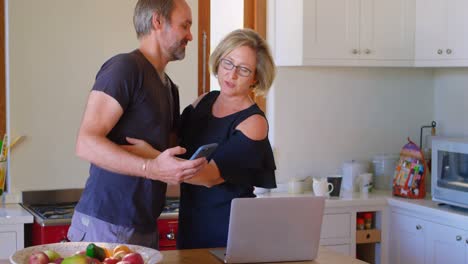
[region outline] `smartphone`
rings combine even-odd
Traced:
[[[216,149],[218,145],[217,143],[211,143],[213,144],[208,144],[200,146],[195,153],[191,156],[190,160],[193,160],[202,157],[208,158]]]

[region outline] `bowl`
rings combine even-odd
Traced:
[[[16,264],[21,264],[28,263],[30,255],[34,252],[48,250],[46,249],[57,251],[63,258],[74,255],[76,252],[86,250],[86,248],[91,242],[66,242],[64,243],[59,243],[47,244],[29,247],[15,252],[10,258],[11,263]],[[162,255],[159,251],[154,249],[136,245],[126,245],[133,251],[139,253],[148,264],[158,263],[163,259]],[[109,243],[93,242],[98,246],[106,248],[111,250],[117,246],[122,244],[116,243]]]

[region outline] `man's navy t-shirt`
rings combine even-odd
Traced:
[[[180,116],[178,89],[168,77],[168,86],[164,85],[155,69],[138,49],[130,53],[116,55],[103,65],[97,75],[93,90],[103,92],[112,97],[119,103],[123,110],[123,115],[107,136],[107,138],[119,145],[127,144],[125,137],[131,137],[144,140],[150,144],[156,149],[162,151],[170,147],[170,134],[177,131]],[[154,231],[156,227],[155,223],[162,210],[165,200],[166,184],[162,182],[131,176],[114,173],[92,164],[90,168],[90,175],[86,183],[85,189],[76,208],[77,211],[116,225],[133,227],[137,230],[149,232]]]

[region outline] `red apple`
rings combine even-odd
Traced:
[[[126,261],[130,263],[131,264],[144,264],[144,261],[142,257],[139,253],[134,252],[126,255],[122,258],[122,261]]]
[[[60,257],[61,258],[58,258],[52,263],[57,264],[61,264],[64,258]]]
[[[119,262],[119,259],[111,258],[107,258],[101,263],[106,264],[115,264]]]
[[[49,259],[47,255],[43,252],[34,252],[29,258],[29,264],[47,264],[49,263]]]

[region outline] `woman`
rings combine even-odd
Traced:
[[[276,188],[274,172],[276,168],[271,147],[268,138],[268,124],[264,114],[249,96],[252,91],[258,94],[266,94],[275,77],[275,66],[267,44],[256,32],[248,29],[240,29],[232,32],[221,41],[211,56],[210,63],[213,73],[217,76],[220,89],[203,95],[185,109],[182,115],[181,136],[181,144],[187,151],[182,158],[189,159],[199,146],[212,143],[219,143],[218,147],[211,157],[211,161],[193,177],[181,184],[181,193],[179,213],[178,249],[217,247],[226,247],[231,203],[233,198],[254,197],[254,186],[266,188]],[[144,157],[153,158],[158,155],[158,151],[142,140],[126,138],[133,145],[122,146],[127,150]]]
[[[248,29],[234,30],[222,40],[211,55],[210,64],[213,74],[217,76],[220,89],[203,95],[185,109],[182,116],[181,145],[188,150],[183,158],[189,158],[199,146],[211,143],[219,143],[218,147],[207,166],[194,177],[181,184],[181,195],[179,215],[178,248],[184,249],[191,248],[226,247],[231,202],[233,198],[246,197],[254,197],[254,186],[266,188],[276,188],[275,175],[274,176],[275,165],[272,151],[268,138],[268,124],[264,114],[249,96],[252,91],[258,94],[266,94],[275,77],[275,66],[267,44],[256,32]]]

